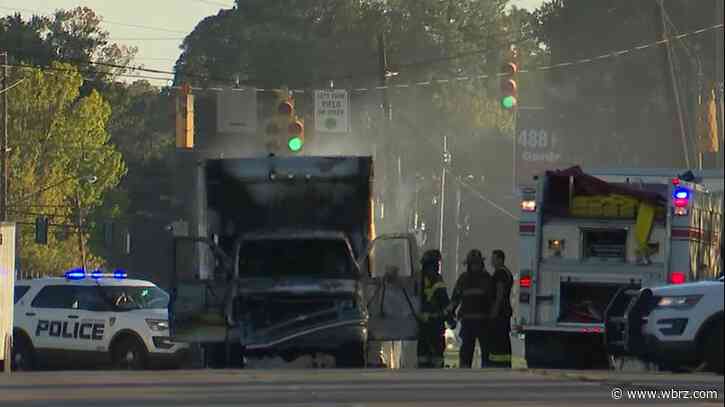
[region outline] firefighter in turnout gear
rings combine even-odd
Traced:
[[[457,314],[462,323],[461,333],[462,343],[460,350],[460,360],[459,367],[464,368],[472,368],[473,356],[476,341],[478,341],[481,351],[481,367],[486,367],[488,358],[488,342],[491,307],[493,296],[493,280],[485,268],[484,258],[480,250],[473,249],[469,252],[466,259],[467,270],[459,277],[453,292],[451,304],[448,311],[455,314],[456,308],[460,307]]]
[[[512,308],[510,298],[513,282],[513,277],[510,271],[505,265],[505,253],[501,250],[494,250],[492,253],[491,264],[494,269],[493,279],[495,284],[495,299],[492,306],[491,315],[491,326],[489,364],[492,367],[511,367],[510,321],[512,314]]]
[[[424,253],[421,261],[422,265],[423,291],[421,310],[419,317],[417,354],[419,367],[438,368],[444,367],[445,336],[445,322],[447,318],[452,325],[456,322],[446,314],[446,310],[449,305],[449,299],[446,286],[440,275],[441,262],[442,256],[440,250],[429,250]]]

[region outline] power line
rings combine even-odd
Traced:
[[[77,58],[64,58],[62,59],[54,59],[53,62],[68,63],[82,65],[82,64],[91,65],[121,69],[132,71],[160,74],[175,75],[174,71],[169,71],[146,68],[140,66],[116,64],[107,62],[94,61]],[[8,49],[11,53],[28,57],[35,57],[40,56],[36,53],[28,52],[27,50],[19,49]]]
[[[549,65],[540,66],[529,69],[521,69],[519,73],[526,73],[546,71],[580,65],[613,58],[667,44],[674,39],[680,40],[686,37],[697,35],[723,28],[723,24],[703,28],[687,33],[680,34],[671,38],[645,44],[592,57]],[[372,88],[354,88],[352,92],[358,93],[395,88],[400,89],[422,86],[430,86],[436,84],[444,84],[468,81],[483,80],[503,75],[501,74],[481,74],[479,75],[461,76],[450,78],[416,82],[377,86]],[[67,62],[110,67],[135,71],[176,76],[176,72],[144,68],[137,66],[128,66],[99,62],[75,60],[66,60],[58,62]],[[473,51],[450,56],[408,63],[398,65],[402,67],[418,66],[456,59],[468,56],[484,54],[494,52],[490,49]],[[223,80],[202,75],[184,75],[190,78],[197,78],[207,80],[214,80],[224,83],[233,83],[229,78]],[[279,91],[281,89],[256,89],[257,92]],[[172,80],[165,78],[150,77],[144,79],[161,80]],[[304,89],[291,89],[296,93],[305,93]],[[14,52],[27,55],[27,51],[15,50]],[[526,41],[526,39],[518,39],[516,43]],[[219,88],[210,88],[206,90],[222,90]],[[348,75],[344,78],[352,78],[352,75]],[[199,87],[194,90],[204,90]]]
[[[25,78],[24,78],[17,81],[11,85],[4,89],[0,89],[0,94],[2,94],[12,89],[20,84],[24,81],[25,81]]]
[[[110,25],[124,26],[129,27],[143,29],[154,31],[171,33],[184,34],[188,34],[187,31],[176,30],[149,26],[108,20],[101,18],[101,23],[104,23]],[[53,14],[53,12],[42,11],[40,10],[23,8],[0,6],[0,9],[8,10],[13,11],[21,11],[31,13],[38,15],[44,15]]]
[[[43,67],[34,65],[15,63],[10,63],[6,65],[0,65],[0,67],[4,67],[4,66],[21,69],[36,69],[44,71],[48,71],[70,73],[77,72],[83,75],[90,74],[110,74],[110,73],[89,69],[74,69],[51,67]],[[159,77],[127,73],[117,73],[112,76],[141,79],[169,81],[174,78]],[[83,77],[86,80],[94,80],[91,78]]]
[[[659,46],[664,45],[676,39],[678,40],[686,37],[698,35],[719,29],[723,29],[723,24],[720,24],[703,28],[690,32],[677,35],[670,38],[629,48],[591,57],[548,65],[544,65],[518,71],[522,74],[547,71],[592,63],[598,61],[619,57]],[[404,89],[422,86],[430,86],[438,84],[446,84],[470,81],[483,80],[507,75],[502,73],[486,74],[453,77],[390,85],[349,89],[355,93],[362,93],[390,89]],[[277,92],[282,89],[264,88],[256,88],[256,92]],[[198,88],[196,86],[193,90],[220,91],[224,89],[218,87],[212,88]],[[291,92],[303,94],[309,92],[303,89],[290,89]],[[458,55],[447,58],[450,59],[460,58],[462,56]],[[250,89],[231,89],[239,91],[247,91]],[[426,61],[420,61],[411,64],[422,64]],[[480,52],[491,52],[490,50]],[[346,78],[353,78],[350,75]],[[436,63],[440,58],[435,60]]]
[[[171,80],[177,74],[173,71],[162,70],[156,69],[146,68],[136,65],[124,65],[105,62],[93,61],[74,58],[64,58],[62,59],[54,59],[53,62],[66,63],[77,65],[87,65],[113,68],[139,72],[159,74],[172,76],[172,78],[147,77],[146,79],[161,80]],[[191,74],[186,77],[207,80],[213,80],[224,83],[233,83],[232,79],[223,79],[204,76],[206,75]],[[28,57],[41,56],[36,53],[29,52],[22,49],[7,49],[15,54]],[[54,70],[54,68],[50,67],[41,67],[32,65],[16,63],[19,67]],[[122,74],[115,74],[119,76],[127,76],[132,77],[133,74],[124,73]],[[102,73],[102,72],[90,70],[89,73]]]

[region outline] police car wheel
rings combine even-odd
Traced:
[[[25,371],[32,370],[34,366],[34,353],[32,347],[27,340],[21,337],[18,337],[12,349],[12,362],[11,366],[13,371]]]
[[[119,341],[113,348],[113,364],[117,369],[140,370],[146,367],[146,348],[134,338],[126,338]]]

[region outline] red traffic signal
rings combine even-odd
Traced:
[[[507,63],[503,66],[502,70],[502,74],[506,75],[511,76],[517,73],[518,72],[518,68],[516,64],[514,63]]]
[[[506,79],[501,81],[501,91],[505,97],[507,95],[516,96],[517,94],[517,82],[512,79]]]
[[[303,125],[300,121],[296,120],[289,124],[288,128],[288,132],[290,136],[297,136],[302,134],[304,130],[304,126]]]
[[[294,108],[293,104],[289,101],[282,101],[278,106],[278,113],[282,115],[289,116],[293,113],[294,109]]]

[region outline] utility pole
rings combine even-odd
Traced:
[[[383,182],[384,188],[383,205],[389,208],[389,218],[393,218],[393,224],[387,223],[387,226],[397,229],[397,224],[402,224],[400,211],[395,203],[397,199],[396,188],[398,186],[395,179],[392,175],[392,171],[398,167],[396,157],[396,149],[391,136],[392,116],[392,108],[389,97],[388,86],[388,82],[390,75],[386,47],[385,35],[381,32],[378,36],[379,78],[379,83],[382,93],[382,107],[383,111],[382,132],[382,137],[381,144],[383,148]]]
[[[78,211],[77,221],[78,231],[78,241],[81,258],[82,267],[85,271],[86,267],[86,257],[85,244],[83,234],[83,210],[81,198],[81,194],[80,190],[78,190],[76,198],[77,207]]]
[[[385,37],[382,32],[378,37],[378,46],[379,66],[380,72],[379,85],[384,88],[382,90],[384,119],[387,125],[392,122],[392,109],[389,100],[389,95],[387,87],[389,75],[387,55],[385,41]]]
[[[456,219],[457,233],[456,237],[455,258],[455,281],[461,273],[458,272],[460,265],[459,257],[460,253],[461,238],[463,226],[461,222],[462,190],[461,184],[460,179],[457,183],[456,198]]]
[[[444,231],[444,225],[445,203],[446,183],[446,179],[447,165],[450,160],[449,157],[450,155],[448,151],[447,136],[443,136],[443,153],[441,170],[440,203],[439,235],[439,249],[443,253]]]
[[[8,141],[8,91],[2,93],[2,109],[0,112],[2,115],[2,130],[0,144],[0,165],[2,173],[0,176],[0,196],[0,221],[8,221],[7,213],[8,209],[8,189],[9,172]],[[0,53],[0,60],[2,63],[2,85],[0,85],[0,89],[4,90],[8,89],[8,53],[4,51]]]
[[[667,53],[667,57],[669,65],[669,69],[673,91],[675,98],[677,112],[685,161],[686,167],[691,170],[690,156],[688,142],[685,127],[680,98],[679,87],[677,82],[674,64],[673,60],[674,56],[672,50],[670,39],[669,30],[666,20],[666,12],[664,6],[663,0],[659,0],[659,5],[663,35],[663,39],[668,41],[665,46]]]

